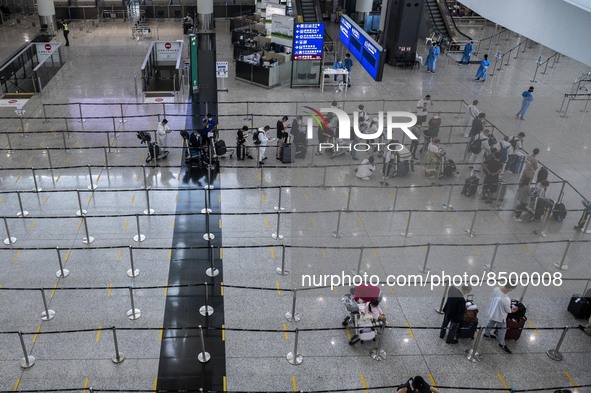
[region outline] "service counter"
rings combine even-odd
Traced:
[[[277,63],[273,66],[267,67],[252,64],[237,60],[236,63],[236,78],[242,80],[267,88],[272,88],[290,82],[291,74],[291,62],[283,63],[284,64]]]

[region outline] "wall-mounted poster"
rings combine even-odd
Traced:
[[[271,37],[273,42],[286,46],[291,47],[293,42],[293,32],[294,18],[287,16],[275,14],[272,18],[272,28]]]
[[[277,14],[278,15],[285,15],[286,13],[286,9],[285,5],[283,5],[267,3],[266,5],[265,12],[265,25],[266,29],[268,32],[272,31],[272,16]]]

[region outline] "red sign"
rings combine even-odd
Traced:
[[[154,101],[157,102],[162,102],[163,100],[163,98],[158,97],[157,99],[156,97]]]
[[[9,100],[8,103],[11,104],[17,103],[17,100],[13,99],[14,100]]]
[[[170,49],[171,48],[171,44],[169,43],[165,43],[165,45],[164,45],[166,49]]]
[[[53,47],[49,44],[45,44],[45,50],[50,51],[52,48]]]

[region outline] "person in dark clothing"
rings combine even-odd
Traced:
[[[447,336],[446,343],[451,344],[457,344],[458,342],[457,338],[459,334],[459,326],[463,319],[466,308],[466,299],[463,297],[471,292],[471,286],[467,285],[463,285],[461,289],[451,286],[449,290],[446,303],[443,309],[444,317],[440,333],[440,338],[444,339],[447,329]]]
[[[243,126],[242,128],[238,130],[237,135],[237,145],[238,147],[242,145],[244,146],[245,150],[245,154],[249,159],[253,159],[253,157],[250,152],[250,149],[247,142],[246,136],[247,136],[249,131],[248,126]],[[246,133],[247,135],[244,134]]]
[[[493,193],[497,191],[499,180],[499,176],[503,168],[503,164],[500,160],[499,152],[494,151],[491,155],[486,161],[482,163],[481,167],[484,174],[483,186],[482,193],[482,199],[487,203],[492,203],[491,197]]]
[[[409,378],[407,382],[397,388],[396,393],[439,393],[439,389],[432,387],[425,381],[423,377],[419,376],[412,377],[414,378]]]
[[[280,159],[281,157],[281,149],[283,144],[288,142],[287,141],[288,136],[288,132],[286,129],[286,123],[288,119],[287,115],[282,117],[282,118],[277,121],[277,144],[276,159]]]
[[[64,20],[61,20],[61,23],[64,37],[66,44],[65,42],[65,46],[69,46],[69,37],[68,39],[69,32],[69,23]]]
[[[471,129],[469,135],[470,139],[471,138],[481,133],[484,129],[485,119],[486,115],[485,113],[481,113],[473,120]]]

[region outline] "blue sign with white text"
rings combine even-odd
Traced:
[[[339,39],[348,50],[351,55],[356,58],[365,70],[377,81],[381,81],[382,67],[381,58],[383,50],[372,38],[367,35],[365,31],[346,16],[342,16],[340,26]]]
[[[296,23],[294,32],[293,55],[293,60],[322,60],[324,40],[324,23]]]

